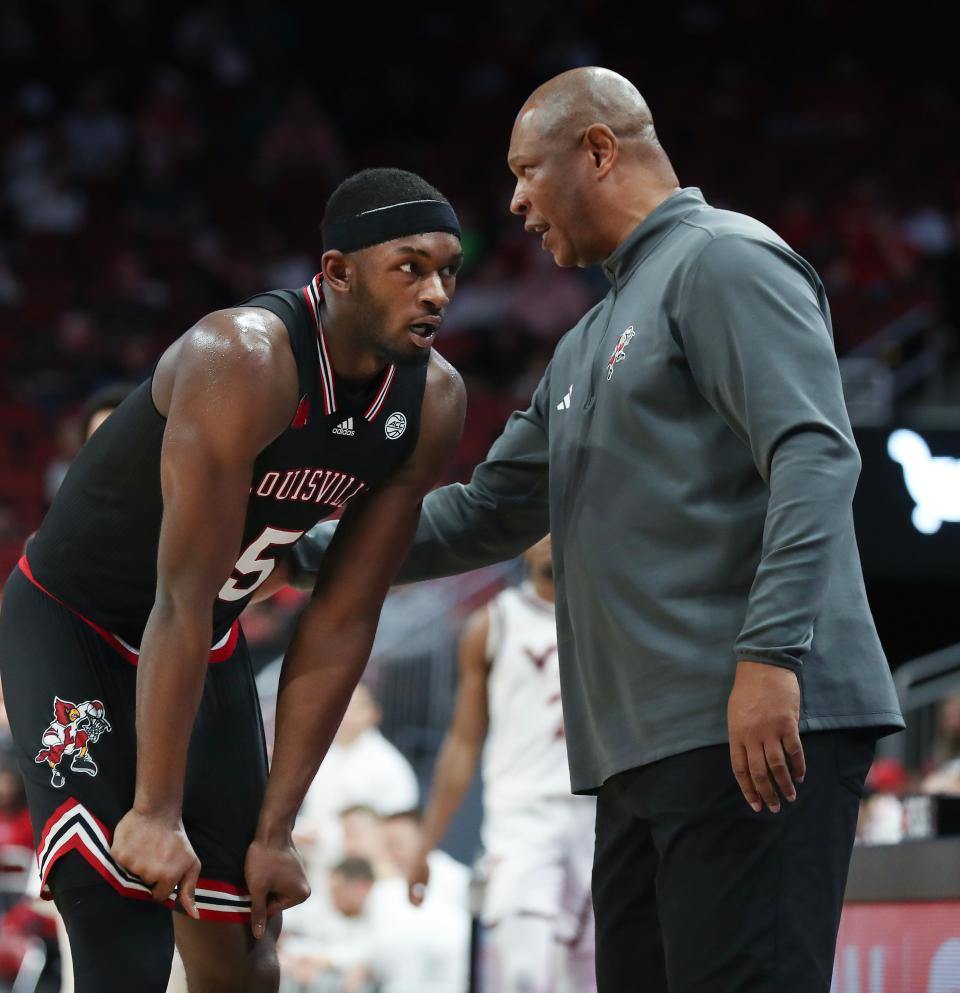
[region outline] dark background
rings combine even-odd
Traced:
[[[514,115],[532,88],[561,70],[594,62],[621,71],[643,91],[683,184],[700,186],[711,203],[751,213],[769,224],[815,265],[828,288],[840,355],[862,345],[904,313],[917,314],[940,343],[937,453],[959,455],[960,410],[952,376],[958,353],[958,76],[955,37],[922,6],[885,10],[859,3],[505,3],[336,8],[325,4],[7,0],[0,6],[0,564],[6,573],[41,516],[78,443],[75,416],[84,396],[105,382],[142,380],[163,348],[205,313],[268,287],[303,283],[319,262],[319,221],[327,194],[349,173],[365,166],[392,165],[419,171],[451,197],[464,222],[467,265],[440,347],[465,374],[470,397],[467,433],[450,476],[463,478],[484,453],[511,409],[524,404],[558,338],[607,287],[598,272],[558,272],[507,210],[512,183],[504,158]],[[895,663],[960,638],[956,606],[958,524],[947,524],[931,539],[912,533],[899,468],[861,431],[865,471],[855,507],[871,599],[885,643]],[[897,398],[896,425],[924,424],[931,392],[919,387]],[[894,370],[911,356],[892,348],[883,357]]]

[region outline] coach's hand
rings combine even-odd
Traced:
[[[734,774],[747,802],[755,812],[760,812],[763,802],[774,814],[780,810],[780,798],[776,788],[790,803],[796,799],[795,783],[802,783],[806,772],[804,755],[799,733],[800,691],[798,679],[792,670],[767,664],[741,660],[737,666],[735,681],[728,702],[728,725],[731,762]]]
[[[251,900],[251,928],[255,938],[261,938],[265,932],[267,920],[279,913],[303,902],[309,897],[311,890],[306,878],[303,862],[291,840],[288,838],[281,842],[271,842],[255,839],[248,848],[245,863],[245,877]]]
[[[180,817],[149,816],[131,809],[117,825],[110,854],[123,867],[140,878],[150,889],[154,899],[159,902],[168,900],[177,887],[180,905],[193,918],[199,917],[194,900],[195,891],[200,871],[200,863],[187,837]]]
[[[420,851],[417,856],[408,874],[408,893],[410,902],[415,906],[421,906],[426,893],[426,888],[429,882],[430,872],[428,861],[428,853]]]

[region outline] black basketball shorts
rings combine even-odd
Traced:
[[[147,887],[115,861],[109,852],[115,826],[133,804],[136,762],[135,706],[136,650],[93,624],[37,585],[24,559],[5,585],[0,613],[0,678],[20,768],[25,781],[44,896],[90,881],[84,861],[121,894],[136,899],[152,899]],[[202,919],[241,921],[250,914],[250,900],[242,875],[246,850],[253,837],[266,783],[267,758],[260,712],[248,651],[237,626],[212,655],[189,748],[182,817],[187,835],[202,865],[195,901]],[[151,748],[164,748],[163,740],[149,743]],[[83,857],[62,860],[71,851]]]

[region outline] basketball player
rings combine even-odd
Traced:
[[[471,782],[483,746],[483,839],[489,873],[482,920],[490,933],[489,991],[499,993],[547,993],[558,989],[562,977],[578,993],[595,989],[590,879],[593,852],[594,798],[571,795],[560,692],[551,543],[548,535],[525,554],[530,581],[504,591],[468,619],[459,647],[460,682],[453,720],[442,747],[425,816],[422,848],[409,874],[410,900],[419,904],[429,877],[428,856],[438,845]]]
[[[42,881],[64,916],[73,952],[77,993],[165,989],[175,937],[192,991],[276,991],[278,911],[303,901],[309,892],[291,837],[292,822],[367,660],[384,596],[414,533],[421,501],[459,440],[465,403],[460,377],[430,349],[454,287],[461,256],[457,216],[443,196],[418,176],[397,170],[368,170],[350,178],[332,194],[324,216],[322,271],[303,289],[269,292],[205,317],[162,355],[151,378],[127,398],[82,449],[32,544],[7,584],[0,622],[0,668],[36,836]],[[279,691],[276,741],[269,781],[259,708],[238,615],[305,530],[340,507],[344,526],[287,653]]]

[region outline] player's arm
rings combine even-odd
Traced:
[[[426,497],[411,550],[398,573],[398,582],[411,582],[451,575],[514,558],[545,536],[549,529],[548,449],[550,374],[548,367],[526,411],[515,412],[468,484],[453,484],[435,490]],[[332,523],[319,524],[296,544],[286,568],[287,581],[302,588],[309,588],[336,530]]]
[[[156,598],[143,635],[136,688],[137,767],[134,805],[117,826],[112,851],[116,860],[151,886],[155,899],[165,900],[179,883],[181,903],[193,914],[192,894],[200,866],[183,830],[181,811],[187,752],[203,686],[212,637],[212,612],[218,593],[232,569],[241,545],[253,464],[258,453],[284,430],[293,415],[297,394],[297,371],[282,324],[271,317],[233,310],[210,315],[173,347],[177,357],[161,362],[154,380],[154,401],[167,415],[160,464],[163,511],[158,550]]]
[[[465,392],[459,375],[435,353],[431,358],[422,406],[420,435],[412,456],[382,486],[351,504],[328,551],[311,600],[301,616],[282,667],[277,700],[276,733],[272,766],[256,836],[247,856],[246,877],[253,904],[251,922],[255,936],[263,935],[266,918],[290,905],[273,883],[299,871],[290,836],[297,812],[340,723],[350,697],[368,660],[384,598],[413,538],[424,495],[435,482],[460,441],[465,407]]]
[[[470,616],[461,635],[458,654],[459,682],[453,719],[441,747],[424,816],[421,848],[408,880],[410,901],[417,906],[422,902],[425,886],[429,880],[428,855],[438,846],[473,779],[488,727],[488,672],[487,645],[489,630],[489,608],[483,608]]]

